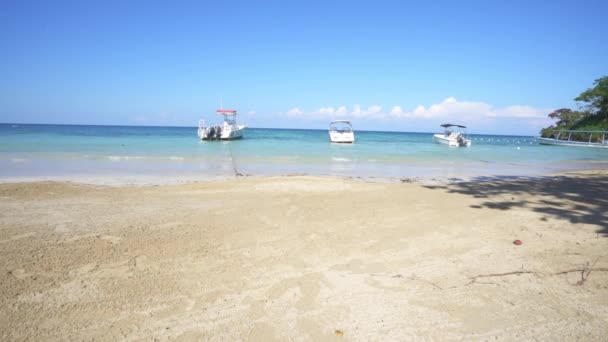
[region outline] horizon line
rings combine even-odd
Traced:
[[[0,122],[0,125],[35,125],[58,126],[83,126],[106,127],[130,127],[153,128],[192,128],[196,130],[197,126],[166,125],[144,125],[122,124],[72,124],[68,123],[64,124],[50,123],[12,123]],[[354,131],[365,132],[394,133],[404,133],[427,134],[434,134],[438,132],[414,131],[401,131],[357,129]],[[253,129],[289,130],[298,130],[305,131],[303,130],[326,131],[326,129],[316,128],[289,128],[283,127],[279,128],[275,127],[246,127]],[[466,133],[469,135],[487,135],[504,136],[527,137],[535,137],[535,135],[507,134],[479,133]]]

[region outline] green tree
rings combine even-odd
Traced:
[[[575,111],[567,108],[563,108],[555,111],[547,115],[553,119],[558,119],[558,122],[556,124],[557,127],[569,127],[573,125],[584,117],[589,114],[585,112]]]
[[[594,87],[588,89],[575,98],[575,101],[578,101],[586,103],[587,109],[595,115],[598,115],[604,118],[608,118],[608,76],[604,76],[594,81]]]
[[[549,117],[558,121],[555,124],[541,130],[541,136],[546,137],[554,137],[554,130],[608,130],[608,75],[594,80],[594,87],[588,89],[581,93],[575,100],[584,103],[582,110],[573,110],[566,108],[559,109],[549,114]]]
[[[559,120],[555,124],[541,130],[541,136],[546,137],[554,137],[553,130],[559,130],[570,129],[574,125],[589,115],[590,114],[586,112],[576,111],[566,108],[555,110],[555,111],[547,115],[550,118]]]

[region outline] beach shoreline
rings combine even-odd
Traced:
[[[228,179],[168,185],[105,186],[67,182],[0,183],[0,269],[0,337],[4,340],[254,340],[401,340],[574,339],[599,340],[608,334],[608,255],[608,201],[603,190],[608,187],[608,171],[587,171],[558,174],[537,178],[521,177],[428,184],[417,181],[378,182],[340,177],[294,176],[235,177]]]
[[[268,178],[287,177],[313,177],[383,183],[415,183],[424,185],[433,184],[446,184],[466,182],[475,182],[510,179],[539,179],[566,174],[577,175],[601,173],[605,170],[594,165],[589,165],[584,168],[562,169],[550,169],[530,171],[525,173],[518,172],[508,173],[469,173],[465,171],[455,172],[449,175],[425,174],[420,172],[405,174],[397,176],[353,175],[345,174],[294,172],[290,173],[265,174],[233,173],[211,174],[190,173],[178,174],[156,174],[150,173],[138,174],[134,172],[126,174],[54,174],[50,173],[35,175],[13,176],[0,176],[0,184],[22,183],[20,184],[47,182],[70,183],[88,185],[117,187],[128,186],[160,186],[183,185],[194,183],[218,182],[239,179],[263,180]]]

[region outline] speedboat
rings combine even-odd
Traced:
[[[556,130],[552,132],[551,137],[537,137],[536,139],[539,144],[546,145],[569,146],[585,147],[608,148],[608,131],[580,130]],[[588,133],[588,139],[586,138]]]
[[[440,126],[444,128],[444,134],[434,134],[433,138],[436,143],[445,144],[451,147],[471,147],[471,140],[467,138],[466,131],[466,126],[451,124],[443,124]]]
[[[217,109],[216,114],[225,116],[222,125],[206,125],[204,120],[199,120],[198,131],[198,135],[201,140],[231,140],[238,139],[243,137],[246,126],[244,125],[237,124],[236,119],[237,111],[228,109]]]
[[[353,130],[351,122],[347,120],[337,120],[331,122],[329,126],[329,134],[330,142],[337,143],[354,143],[355,139]]]

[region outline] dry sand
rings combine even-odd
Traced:
[[[0,185],[0,341],[138,340],[365,341],[412,340],[606,340],[608,329],[608,172],[588,172],[541,179],[521,179],[428,186],[412,183],[373,183],[335,178],[303,177],[238,178],[233,180],[166,186],[134,187],[105,187],[52,182]],[[512,244],[517,238],[524,242],[519,246]]]

